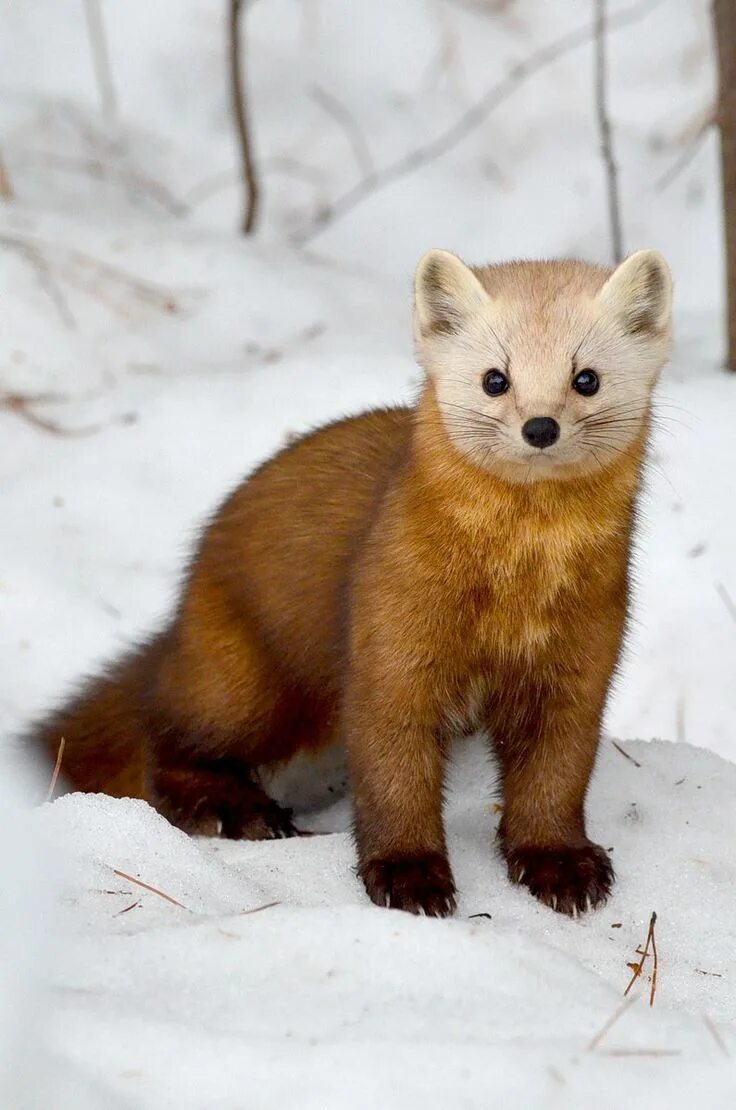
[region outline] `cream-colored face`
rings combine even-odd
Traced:
[[[671,343],[671,279],[665,260],[654,250],[634,253],[613,272],[578,261],[512,263],[472,270],[447,251],[430,251],[418,265],[415,286],[415,332],[418,358],[434,384],[443,424],[456,447],[480,466],[515,482],[564,479],[604,468],[639,435],[647,420],[653,387],[669,355]]]

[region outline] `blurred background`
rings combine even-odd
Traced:
[[[411,398],[420,379],[411,350],[410,279],[418,256],[431,246],[453,249],[473,264],[520,257],[578,256],[605,263],[640,247],[658,247],[672,264],[676,286],[677,349],[660,391],[659,420],[643,504],[630,648],[606,723],[613,736],[687,740],[735,758],[736,548],[733,421],[736,377],[724,369],[726,318],[715,38],[705,0],[630,0],[623,2],[516,0],[253,0],[249,3],[36,0],[0,6],[0,271],[3,291],[0,303],[0,736],[6,737],[76,678],[162,619],[197,530],[228,489],[287,437],[334,416]]]

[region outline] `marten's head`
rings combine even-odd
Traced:
[[[659,253],[649,250],[634,253],[613,271],[579,261],[517,262],[471,269],[449,251],[431,250],[419,262],[415,282],[415,332],[418,358],[434,388],[444,428],[457,449],[484,468],[514,482],[574,478],[607,466],[647,428],[652,389],[670,353],[672,286],[668,265]]]

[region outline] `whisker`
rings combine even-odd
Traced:
[[[481,418],[485,422],[502,424],[503,422],[500,418],[492,416],[485,412],[466,406],[447,401],[442,401],[442,407],[447,406],[458,410],[462,412],[469,413]]]

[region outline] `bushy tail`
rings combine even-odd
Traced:
[[[143,691],[154,645],[148,644],[124,657],[100,675],[89,680],[71,700],[28,732],[20,741],[30,754],[34,750],[52,768],[63,737],[64,744],[59,783],[55,794],[63,793],[65,789],[104,793],[119,797],[145,797],[145,760],[147,734],[141,708]]]

